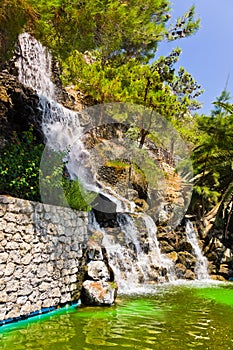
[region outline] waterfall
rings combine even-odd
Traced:
[[[94,171],[91,164],[90,154],[85,148],[81,138],[83,135],[83,128],[81,127],[79,117],[81,112],[75,112],[68,109],[56,101],[56,87],[52,81],[52,57],[48,50],[44,47],[34,38],[29,33],[23,33],[19,36],[20,54],[16,63],[18,70],[18,77],[20,82],[26,86],[35,90],[40,98],[40,108],[42,112],[42,128],[46,143],[49,147],[58,152],[64,152],[69,154],[65,158],[67,170],[71,179],[79,178],[85,189],[93,192],[102,194],[111,201],[115,203],[117,212],[133,212],[135,207],[134,203],[122,197],[109,187],[98,186],[95,180]]]
[[[186,225],[186,233],[188,242],[192,245],[193,251],[197,261],[196,260],[196,265],[195,270],[197,277],[198,280],[202,280],[209,279],[208,270],[208,265],[206,257],[204,257],[200,248],[197,237],[197,234],[191,221],[187,220]]]
[[[106,229],[100,228],[93,215],[90,218],[90,230],[97,230],[102,232],[103,236],[102,244],[106,247],[109,257],[109,262],[115,273],[115,278],[119,285],[120,292],[134,292],[138,286],[153,282],[159,283],[174,279],[173,268],[172,262],[161,253],[157,239],[157,228],[152,218],[145,214],[134,213],[135,206],[133,202],[126,199],[116,192],[111,188],[98,183],[95,178],[90,169],[90,154],[85,148],[81,138],[83,130],[82,126],[80,125],[79,114],[64,107],[56,101],[57,88],[52,81],[52,71],[51,56],[47,49],[43,47],[40,43],[27,33],[24,33],[19,36],[20,49],[21,53],[18,58],[17,64],[19,72],[19,80],[25,85],[35,90],[40,98],[40,106],[42,113],[42,128],[47,145],[58,152],[69,150],[66,160],[67,162],[66,166],[71,179],[79,178],[85,188],[94,192],[102,194],[109,200],[115,203],[116,207],[118,227],[118,234],[114,235]],[[140,220],[140,226],[136,225],[136,220]]]
[[[163,254],[162,254],[160,249],[159,244],[157,237],[157,229],[156,225],[154,221],[149,215],[143,214],[142,217],[145,223],[147,230],[148,234],[149,244],[153,261],[153,264],[155,264],[157,258],[160,267],[164,267],[166,271],[167,277],[170,282],[176,281],[176,277],[174,263],[173,261]]]
[[[18,75],[19,81],[23,83],[26,86],[30,87],[35,90],[39,96],[44,96],[54,100],[56,95],[56,88],[52,81],[52,59],[51,55],[47,49],[39,42],[28,33],[23,33],[18,37],[19,43],[20,53],[17,62],[18,71]]]
[[[175,280],[174,267],[172,261],[163,255],[160,250],[156,234],[157,228],[152,218],[145,214],[117,214],[117,220],[119,227],[113,234],[112,229],[105,228],[101,228],[95,218],[94,214],[90,213],[89,228],[92,231],[100,231],[103,236],[103,244],[107,251],[109,259],[109,263],[113,270],[117,281],[120,293],[126,294],[130,294],[144,291],[150,283],[162,283]],[[139,221],[141,229],[139,230],[135,221]]]
[[[72,111],[59,104],[56,100],[56,87],[52,81],[52,57],[48,50],[44,47],[37,40],[27,33],[23,33],[19,36],[20,54],[16,63],[18,70],[18,77],[20,82],[26,86],[34,89],[37,93],[40,100],[40,108],[42,112],[42,128],[46,142],[51,148],[58,152],[64,152],[71,148],[71,152],[67,166],[71,178],[77,178],[75,177],[85,178],[86,174],[80,171],[81,167],[78,165],[88,156],[80,139],[80,135],[82,134],[82,129],[80,125],[78,113]],[[78,154],[80,156],[72,157],[72,153]]]

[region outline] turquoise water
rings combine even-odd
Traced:
[[[0,327],[0,350],[73,350],[82,349],[86,350],[99,349],[141,349],[145,350],[158,349],[208,349],[212,350],[219,349],[233,349],[233,284],[204,285],[190,284],[182,285],[166,285],[155,287],[152,294],[128,296],[120,296],[113,307],[80,307],[67,309],[36,317],[10,325]]]

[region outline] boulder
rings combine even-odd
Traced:
[[[101,306],[108,306],[113,304],[116,298],[117,292],[117,286],[115,282],[109,282],[101,280],[102,281],[96,281],[86,280],[83,284],[83,286],[81,296],[81,300],[84,305]]]
[[[183,264],[179,263],[175,265],[176,276],[179,278],[186,278],[184,277],[186,272],[186,268]]]
[[[39,98],[33,90],[22,85],[15,76],[12,75],[5,71],[0,73],[0,126],[1,130],[0,143],[0,147],[4,147],[7,141],[11,140],[11,138],[15,131],[16,131],[19,136],[24,131],[28,130],[32,124],[34,127],[34,133],[37,138],[38,142],[42,142],[44,138],[41,126],[42,114],[40,107]]]
[[[194,268],[196,263],[196,259],[193,255],[186,251],[184,252],[179,252],[178,255],[178,262],[184,265],[185,266],[187,267],[185,268],[191,269],[189,268]]]
[[[107,265],[106,265],[104,261],[100,261],[96,260],[98,261],[90,261],[87,265],[87,274],[90,279],[97,281],[97,280],[106,281],[110,281],[110,272]]]
[[[172,260],[174,262],[176,262],[178,258],[178,253],[174,251],[172,252],[171,252],[167,254],[168,258]]]
[[[219,274],[223,276],[225,278],[229,278],[227,277],[231,276],[232,272],[228,265],[229,264],[221,264],[219,268]]]
[[[212,280],[221,281],[226,281],[226,280],[223,276],[219,275],[212,275],[210,276]]]
[[[104,258],[102,248],[98,243],[90,239],[87,245],[87,250],[86,255],[87,253],[87,258],[90,262],[92,260],[95,261],[102,261]]]
[[[223,256],[221,262],[222,263],[227,263],[232,262],[233,258],[233,256],[231,250],[228,248],[224,251]]]
[[[195,280],[196,277],[194,272],[188,269],[187,271],[186,269],[186,272],[184,276],[185,279],[191,280]]]
[[[174,251],[174,247],[171,245],[166,241],[160,241],[161,252],[164,254],[164,253],[166,254],[170,253]]]

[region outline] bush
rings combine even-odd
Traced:
[[[70,208],[83,211],[87,211],[91,210],[91,203],[94,199],[96,197],[96,193],[88,192],[85,191],[82,185],[77,178],[75,181],[70,181],[66,179],[64,179],[63,184],[64,191],[66,199],[70,207]]]
[[[0,174],[1,178],[0,185],[0,193],[7,194],[25,199],[38,201],[40,200],[39,181],[39,172],[40,162],[44,147],[42,144],[37,144],[33,132],[32,127],[29,130],[22,133],[22,139],[19,138],[16,132],[1,152]]]
[[[85,192],[82,185],[78,180],[70,181],[68,175],[65,171],[65,165],[62,161],[64,154],[51,150],[47,151],[46,156],[46,161],[41,168],[41,161],[44,150],[44,145],[36,143],[36,139],[33,135],[33,129],[31,128],[27,131],[23,132],[20,140],[16,132],[4,148],[1,153],[0,173],[1,177],[0,188],[0,193],[10,195],[24,199],[35,201],[41,201],[40,189],[47,195],[42,200],[48,204],[67,206],[67,202],[72,209],[87,211],[91,209],[90,204],[97,195],[90,192]]]

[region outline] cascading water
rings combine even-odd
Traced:
[[[170,260],[161,254],[156,235],[157,229],[153,219],[144,214],[123,214],[123,212],[134,213],[134,203],[127,200],[108,187],[97,186],[97,182],[90,178],[89,171],[86,171],[85,164],[88,161],[89,153],[85,148],[80,138],[83,131],[79,121],[79,114],[64,107],[56,101],[56,87],[52,81],[52,74],[51,55],[41,44],[27,33],[24,33],[19,36],[19,40],[21,53],[19,56],[17,64],[19,71],[19,80],[24,84],[34,89],[40,97],[40,107],[43,113],[42,127],[47,145],[57,151],[65,151],[69,148],[68,161],[66,166],[71,179],[79,178],[86,189],[102,194],[116,205],[117,219],[120,231],[119,237],[113,237],[108,234],[107,230],[100,228],[94,217],[90,221],[90,226],[92,230],[97,230],[103,232],[103,244],[107,249],[111,265],[114,271],[121,292],[133,292],[137,285],[152,281],[163,282],[169,279],[173,280],[173,266]],[[136,219],[141,220],[141,224],[144,228],[140,231],[135,224]]]
[[[143,213],[142,218],[145,223],[146,228],[148,233],[148,237],[150,250],[150,254],[153,261],[153,266],[157,260],[157,262],[158,266],[163,267],[165,268],[167,277],[169,281],[173,281],[176,280],[175,270],[174,266],[174,262],[163,254],[161,254],[161,249],[160,251],[159,243],[157,237],[157,229],[156,225],[154,221],[149,215],[144,214]]]
[[[18,70],[18,78],[23,84],[36,90],[39,96],[43,96],[49,98],[53,100],[56,98],[56,88],[52,81],[52,59],[51,55],[48,50],[44,47],[35,39],[28,33],[23,33],[18,37],[19,42],[19,46],[20,52],[17,62]]]
[[[105,228],[101,228],[95,218],[94,214],[90,213],[89,230],[101,232],[103,236],[103,244],[106,248],[108,253],[110,265],[113,269],[120,293],[126,294],[144,291],[144,286],[152,282],[162,283],[168,281],[172,281],[175,277],[172,275],[173,265],[169,259],[164,257],[160,250],[156,235],[157,229],[153,219],[144,214],[117,214],[117,220],[119,227],[117,234],[112,234]],[[140,233],[134,220],[140,220],[140,224],[143,226]]]
[[[196,265],[195,270],[197,277],[198,280],[204,280],[209,279],[208,269],[208,265],[207,260],[203,255],[198,242],[197,235],[197,234],[191,221],[187,220],[186,225],[186,230],[187,240],[192,246],[194,254],[196,257]]]
[[[48,50],[44,47],[34,38],[29,33],[22,33],[19,37],[20,54],[17,61],[18,73],[19,81],[25,85],[35,90],[40,98],[40,107],[42,111],[42,128],[45,138],[47,144],[56,151],[63,152],[67,150],[72,145],[76,145],[71,150],[80,156],[78,161],[85,155],[85,150],[82,143],[79,138],[82,132],[82,129],[79,122],[78,114],[64,107],[56,101],[56,87],[52,81],[52,57]],[[72,179],[77,176],[82,177],[79,171],[77,174],[77,170],[81,168],[72,163],[77,161],[77,157],[69,157],[69,163],[67,163],[67,168]]]
[[[104,190],[96,184],[94,177],[93,172],[90,172],[90,167],[89,154],[85,148],[81,138],[83,135],[83,129],[80,124],[79,117],[80,113],[75,112],[68,109],[56,101],[56,87],[52,81],[52,57],[48,50],[44,47],[34,38],[29,33],[24,33],[19,36],[20,54],[17,61],[18,73],[20,82],[36,91],[40,99],[40,107],[42,111],[42,128],[46,143],[49,147],[58,152],[68,152],[68,156],[65,158],[67,170],[71,179],[79,179],[82,183],[85,189],[97,193],[103,193],[106,198],[115,203],[117,212],[122,212],[126,211],[133,212],[135,205],[118,194],[112,189],[105,186]]]

